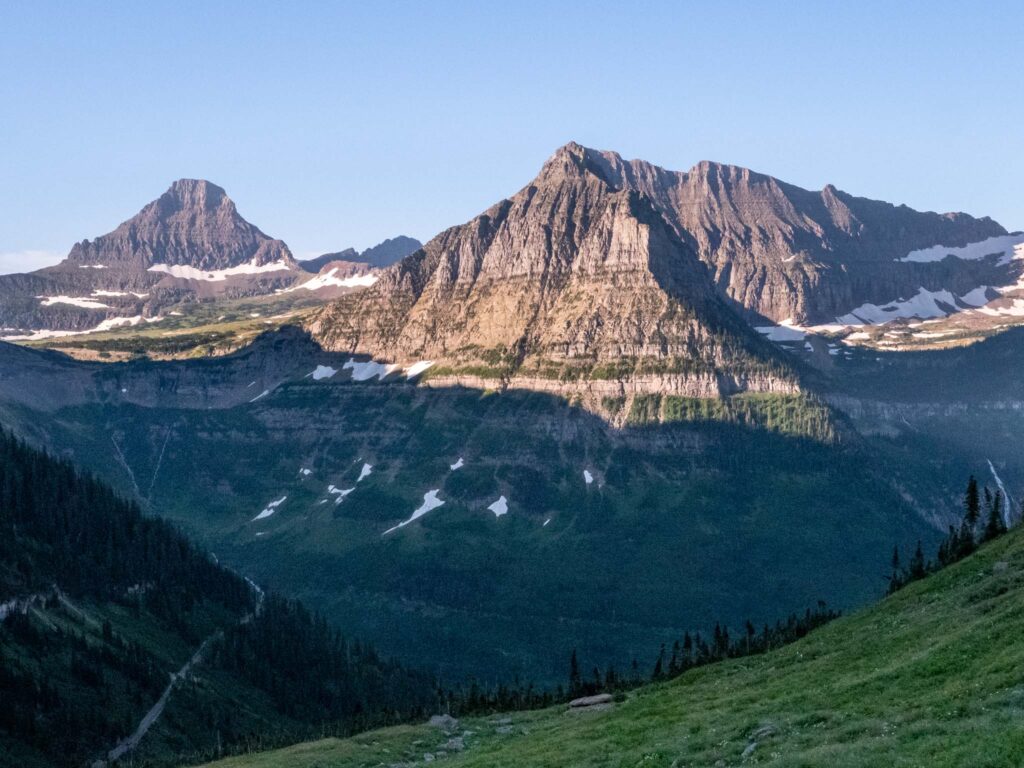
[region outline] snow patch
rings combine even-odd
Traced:
[[[543,522],[542,527],[546,527],[551,521],[551,518],[548,518]]]
[[[41,300],[42,306],[52,306],[56,304],[65,304],[90,309],[108,309],[110,305],[89,298],[75,297],[60,295],[58,296],[37,296],[36,298]]]
[[[385,531],[382,536],[392,532],[410,523],[423,516],[432,510],[443,505],[445,502],[439,499],[437,495],[440,489],[436,489],[428,491],[424,494],[423,503],[412,514],[408,519]]]
[[[788,325],[784,322],[783,324],[772,326],[756,326],[755,330],[765,336],[771,341],[776,342],[799,341],[804,340],[806,333],[804,330],[798,327]]]
[[[376,274],[359,275],[342,278],[335,276],[340,268],[336,267],[324,274],[317,276],[298,285],[276,291],[276,293],[287,293],[302,289],[313,291],[328,287],[341,287],[345,288],[368,287],[376,283],[379,278]]]
[[[960,299],[963,303],[973,307],[979,307],[983,306],[989,302],[988,294],[989,286],[981,286],[972,290],[960,297]]]
[[[248,402],[253,403],[268,395],[270,393],[270,389],[263,391],[258,395]]]
[[[411,379],[421,374],[434,365],[434,361],[418,361],[405,369],[405,374],[407,379]]]
[[[1009,306],[994,307],[988,306],[978,308],[977,311],[988,316],[1008,316],[1017,317],[1024,316],[1024,300],[1015,298]]]
[[[951,247],[940,245],[913,251],[897,261],[908,262],[933,262],[940,261],[949,256],[964,260],[979,260],[991,255],[1002,254],[999,264],[1006,264],[1014,258],[1024,258],[1024,233],[1016,233],[1002,236],[990,237],[985,240],[958,247]]]
[[[459,458],[455,463],[450,465],[450,470],[454,471],[459,469],[464,466],[464,461],[462,457]]]
[[[496,518],[503,516],[508,513],[508,505],[506,496],[502,495],[496,501],[487,507],[489,511],[493,512]]]
[[[328,486],[328,494],[337,496],[335,503],[336,505],[341,504],[345,497],[354,491],[356,488],[340,489],[332,484]]]
[[[350,358],[343,366],[343,370],[352,370],[351,378],[355,381],[366,381],[375,377],[382,380],[399,368],[399,366],[394,364],[384,364],[373,361],[368,361],[360,362]]]
[[[365,463],[362,466],[360,473],[356,481],[357,483],[361,481],[370,475],[372,471],[372,465]]]
[[[275,501],[270,502],[257,516],[251,520],[254,521],[267,518],[274,514],[279,506],[287,499],[287,495],[286,495]]]
[[[300,468],[299,473],[300,475],[304,476],[308,476],[312,474],[312,470],[307,468]]]
[[[589,485],[593,483],[594,478],[590,471],[584,468],[583,472],[583,476],[586,484]]]
[[[220,270],[201,270],[191,266],[183,265],[154,264],[147,271],[165,273],[179,279],[198,280],[210,282],[220,282],[234,276],[259,274],[278,271],[286,271],[291,268],[284,260],[280,260],[259,266],[255,261]]]
[[[149,293],[142,293],[123,291],[117,291],[98,289],[96,289],[91,292],[91,296],[102,297],[121,297],[129,295],[132,295],[140,299],[149,297]]]
[[[318,365],[311,374],[310,374],[315,381],[333,377],[337,372],[337,370],[329,366],[322,365]]]
[[[941,318],[961,310],[955,297],[949,290],[931,291],[922,287],[911,299],[901,299],[882,306],[866,303],[856,308],[846,315],[836,318],[839,322],[857,326],[881,324],[899,318],[907,319],[911,318],[926,319]]]

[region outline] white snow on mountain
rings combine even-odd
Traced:
[[[89,298],[73,297],[62,295],[57,296],[37,296],[41,301],[42,306],[52,306],[56,304],[66,304],[82,308],[93,309],[105,309],[110,308],[109,305]]]
[[[458,457],[460,458],[454,463],[450,465],[450,469],[453,471],[460,469],[464,466],[464,461],[462,457]]]
[[[588,485],[593,483],[594,478],[590,471],[584,468],[583,472],[583,476],[586,484]]]
[[[382,380],[399,368],[399,366],[394,364],[384,364],[373,361],[365,361],[361,362],[354,359],[349,359],[343,366],[343,370],[352,370],[351,377],[353,381],[366,381],[375,377]]]
[[[972,307],[980,307],[985,305],[991,300],[989,297],[990,286],[981,286],[973,289],[960,297],[960,301]]]
[[[120,291],[97,289],[91,292],[91,296],[104,297],[121,297],[129,295],[132,295],[140,299],[149,297],[149,293],[142,293],[127,291]]]
[[[773,326],[756,326],[755,330],[765,336],[771,341],[775,342],[802,341],[806,335],[806,331],[800,327],[788,325],[784,320],[782,324]]]
[[[881,306],[869,303],[864,303],[847,314],[837,318],[838,322],[850,325],[872,325],[884,323],[897,318],[916,318],[921,319],[940,318],[962,310],[956,298],[949,290],[930,291],[922,287],[911,299],[900,299]]]
[[[333,377],[337,372],[337,370],[329,366],[322,365],[318,365],[310,375],[314,380],[318,381],[327,378]]]
[[[432,510],[443,505],[445,502],[439,499],[437,495],[440,489],[434,489],[424,493],[423,503],[412,514],[408,519],[386,530],[381,536],[385,535],[405,526],[428,513]]]
[[[493,512],[496,518],[508,513],[508,504],[505,496],[501,495],[498,500],[488,506],[488,510]]]
[[[991,316],[1006,316],[1019,317],[1024,316],[1024,300],[1020,299],[1014,299],[1010,305],[997,307],[987,306],[979,308],[977,311],[983,314]]]
[[[434,361],[418,361],[405,369],[405,374],[408,380],[414,378],[422,373],[434,365]]]
[[[175,278],[213,282],[220,282],[234,276],[259,274],[292,269],[283,259],[270,263],[261,265],[251,262],[233,267],[217,270],[201,270],[188,265],[178,265],[156,264],[148,268],[148,271],[165,273]]]
[[[269,517],[274,514],[279,506],[287,499],[287,494],[279,499],[271,502],[255,517],[251,521],[255,521]]]
[[[940,245],[913,251],[897,261],[908,262],[933,262],[940,261],[950,256],[964,260],[977,260],[992,255],[1002,255],[1001,263],[1007,263],[1014,258],[1024,258],[1024,233],[1015,233],[1007,235],[992,237],[985,240],[958,247],[951,247]]]
[[[345,497],[354,491],[356,488],[340,489],[332,484],[328,486],[328,495],[337,495],[336,504],[341,504]]]
[[[359,475],[356,482],[358,483],[371,474],[372,470],[372,464],[364,463],[362,467]]]
[[[302,289],[313,291],[329,287],[341,287],[348,288],[372,286],[380,278],[375,274],[358,275],[341,278],[336,275],[340,268],[335,267],[326,273],[312,278],[298,285],[278,290],[277,293],[286,293]]]

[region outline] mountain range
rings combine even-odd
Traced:
[[[560,683],[570,654],[623,670],[686,632],[764,624],[823,600],[846,611],[876,600],[885,590],[893,549],[933,548],[960,515],[962,482],[973,472],[1001,491],[1006,523],[1017,523],[1024,464],[1018,450],[1024,404],[1021,366],[1024,236],[983,217],[919,212],[827,188],[811,192],[745,169],[705,162],[682,174],[571,143],[557,150],[525,188],[423,244],[398,237],[380,251],[339,251],[301,264],[279,243],[242,220],[223,191],[205,182],[182,182],[109,235],[78,245],[58,267],[0,280],[0,321],[24,344],[0,344],[0,425],[101,477],[150,515],[171,520],[234,572],[314,606],[344,631],[443,681]],[[97,356],[131,344],[132,355],[114,362],[74,359],[46,347],[45,330],[90,329],[115,309],[91,307],[118,290],[142,321],[180,310],[185,353],[160,360],[146,352],[162,341],[127,332],[96,341]],[[210,336],[248,317],[252,340],[209,355]]]
[[[292,288],[306,288],[291,295],[297,299],[326,298],[367,283],[331,279],[311,280],[309,271],[316,275],[321,268],[298,264],[285,242],[271,238],[243,218],[223,189],[205,180],[180,179],[163,194],[110,233],[76,243],[62,263],[31,273],[0,276],[0,326],[6,339],[44,340],[162,323],[169,312],[181,315],[199,302],[214,303],[241,297],[275,296]],[[366,250],[362,256],[352,253],[353,272],[366,277],[419,242],[401,236]]]

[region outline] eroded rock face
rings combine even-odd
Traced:
[[[584,153],[567,147],[551,158],[531,184],[464,225],[443,232],[418,251],[382,273],[377,284],[363,292],[343,298],[323,311],[311,325],[315,337],[329,349],[357,351],[393,361],[434,360],[436,375],[467,375],[489,380],[581,380],[589,378],[626,378],[642,372],[743,380],[753,372],[767,382],[770,370],[791,389],[795,376],[775,350],[758,338],[714,290],[706,267],[642,192],[614,187]]]
[[[939,245],[955,247],[1006,234],[1002,226],[987,218],[977,219],[962,213],[927,213],[847,194],[828,184],[822,191],[809,191],[748,169],[705,161],[686,172],[669,171],[641,160],[625,161],[617,153],[596,151],[570,143],[556,154],[586,164],[615,188],[635,190],[648,197],[683,241],[689,243],[711,270],[716,287],[741,306],[778,322],[788,318],[801,322],[829,322],[866,302],[883,304],[902,296],[912,296],[921,286],[930,290],[946,289],[961,295],[979,286],[1012,283],[1014,266],[997,264],[998,259],[920,263],[897,262],[912,251]]]

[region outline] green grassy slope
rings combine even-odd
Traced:
[[[504,766],[727,766],[753,764],[780,766],[927,766],[1020,767],[1024,760],[1024,532],[1018,529],[958,564],[909,587],[869,609],[837,621],[786,648],[758,657],[741,659],[694,670],[669,683],[642,688],[608,712],[570,714],[561,707],[539,712],[464,721],[459,727],[466,748],[453,751],[446,735],[425,725],[371,732],[349,740],[325,740],[214,764],[219,768],[301,768],[423,764],[425,755],[445,751],[443,765],[497,768]]]

